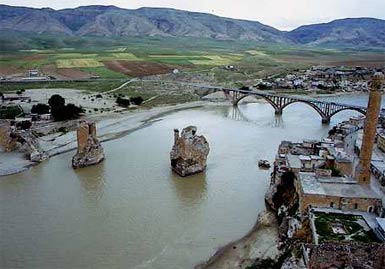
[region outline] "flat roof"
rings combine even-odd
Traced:
[[[385,162],[383,161],[372,161],[371,164],[372,165],[379,170],[383,172],[385,171]]]
[[[320,177],[315,175],[315,173],[309,173],[299,172],[299,180],[301,184],[304,194],[321,195],[333,196],[337,197],[358,198],[375,198],[380,199],[380,197],[372,190],[368,187],[358,184],[354,179],[347,177]]]
[[[382,229],[384,232],[385,230],[385,218],[376,218],[376,220],[378,224]]]
[[[294,168],[301,168],[302,166],[301,160],[300,159],[298,155],[288,154],[286,156],[289,167]]]

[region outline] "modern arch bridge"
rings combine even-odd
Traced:
[[[274,108],[275,114],[280,115],[282,114],[284,109],[290,105],[296,103],[303,103],[313,108],[321,117],[323,123],[329,123],[332,117],[338,113],[347,110],[356,111],[366,116],[367,107],[320,100],[308,98],[270,93],[264,91],[251,89],[235,89],[225,88],[218,86],[206,85],[194,83],[182,82],[177,82],[178,84],[183,85],[197,87],[196,93],[201,96],[205,96],[211,93],[221,91],[225,94],[226,97],[235,107],[245,98],[249,96],[255,96],[263,98]],[[385,109],[382,109],[379,117],[385,119]],[[175,82],[167,81],[161,81],[164,83],[170,83],[175,84]]]
[[[367,108],[368,107],[345,104],[340,103],[314,99],[308,98],[297,97],[285,95],[279,95],[256,90],[228,89],[222,89],[222,90],[229,101],[231,101],[233,105],[237,106],[241,100],[249,96],[256,96],[264,98],[275,110],[275,114],[280,115],[282,114],[284,109],[290,105],[296,103],[303,103],[311,107],[320,115],[322,119],[322,123],[329,123],[332,117],[336,114],[342,111],[349,110],[356,111],[366,116]],[[385,110],[381,110],[381,117],[385,116]]]

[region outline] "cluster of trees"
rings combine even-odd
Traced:
[[[131,100],[120,97],[117,97],[116,101],[117,105],[124,107],[126,107],[130,106],[130,101]]]
[[[118,98],[117,96],[116,102],[119,106],[126,107],[130,106],[131,102],[132,103],[135,105],[141,105],[143,102],[144,101],[142,97],[141,96],[135,97],[133,97],[129,99],[124,98],[119,96]]]
[[[50,106],[46,104],[39,103],[37,104],[32,106],[31,113],[40,115],[44,114],[48,114],[50,110]]]
[[[61,121],[79,118],[82,113],[84,113],[84,109],[73,104],[65,104],[65,99],[61,96],[57,94],[55,94],[49,99],[48,103],[50,107],[51,113],[52,116],[55,121]]]

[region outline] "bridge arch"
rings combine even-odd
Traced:
[[[342,108],[337,110],[330,114],[329,118],[330,116],[330,118],[335,115],[339,113],[340,112],[348,110],[355,111],[360,113],[364,115],[366,115],[366,111],[362,109],[358,108],[350,107],[345,107],[347,108]]]
[[[259,96],[263,98],[271,105],[272,105],[275,110],[276,115],[277,114],[282,114],[283,110],[283,109],[292,104],[297,103],[303,103],[311,107],[321,116],[322,120],[322,121],[326,123],[330,121],[330,117],[329,117],[318,107],[314,104],[313,103],[302,100],[291,100],[283,105],[281,107],[277,104],[268,96],[264,95],[260,95],[253,93],[251,94],[245,94],[235,100],[234,105],[238,105],[240,101],[248,96],[250,96],[254,95]]]
[[[302,103],[307,105],[314,109],[321,117],[322,118],[322,122],[326,123],[330,121],[330,117],[323,112],[319,107],[311,102],[309,102],[302,100],[292,100],[282,106],[281,109],[283,112],[283,108],[284,109],[290,105],[297,103]]]
[[[238,98],[234,101],[233,105],[236,106],[238,105],[240,101],[249,96],[258,96],[263,98],[274,108],[276,112],[280,110],[279,106],[271,99],[264,95],[259,95],[254,93],[252,94],[245,94]]]
[[[366,107],[353,106],[318,100],[311,100],[300,98],[285,96],[275,95],[259,91],[245,91],[226,89],[222,89],[224,92],[228,100],[230,100],[234,106],[238,105],[240,101],[249,96],[257,96],[261,97],[267,101],[274,109],[276,114],[280,115],[286,107],[292,104],[297,103],[303,103],[311,107],[320,115],[322,119],[322,123],[329,123],[332,116],[340,112],[345,110],[349,110],[356,111],[364,115],[366,114]]]

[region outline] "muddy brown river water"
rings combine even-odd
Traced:
[[[287,108],[281,117],[276,117],[270,105],[263,103],[241,105],[238,110],[226,105],[180,111],[163,117],[152,125],[122,138],[104,143],[106,160],[100,165],[74,171],[70,162],[73,152],[57,156],[23,173],[0,178],[0,268],[164,268],[170,269],[190,268],[212,255],[218,247],[243,236],[254,224],[258,214],[264,209],[264,194],[268,186],[269,171],[258,169],[257,163],[259,159],[273,160],[278,146],[281,140],[299,141],[303,138],[320,138],[326,135],[330,126],[321,124],[320,116],[308,106],[298,103]],[[169,154],[173,141],[173,128],[182,128],[187,125],[197,125],[199,134],[204,134],[209,141],[211,149],[206,173],[182,179],[172,173],[169,167]],[[344,96],[331,98],[335,101],[363,105],[367,99],[363,96]],[[346,111],[334,116],[331,125],[358,113]]]

